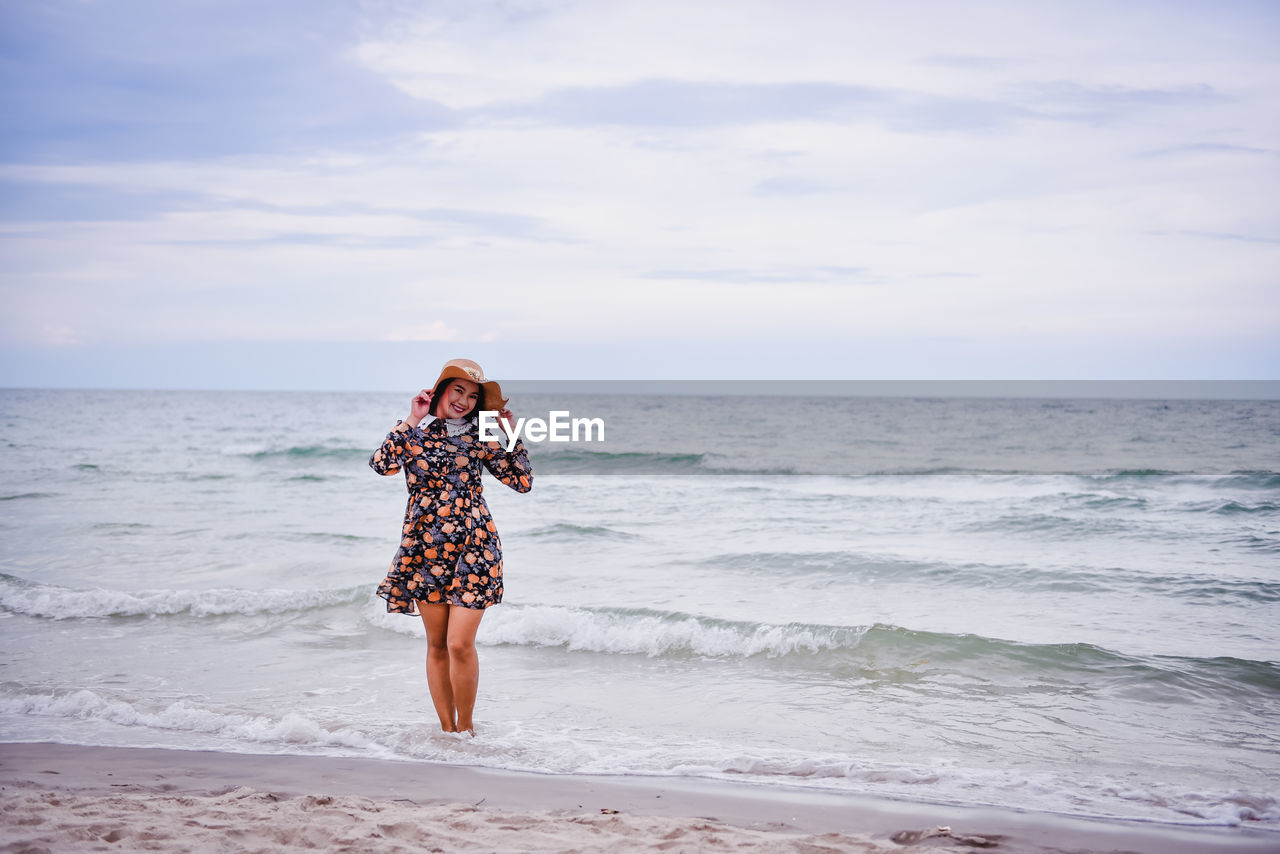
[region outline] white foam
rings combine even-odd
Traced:
[[[357,730],[347,727],[331,730],[304,716],[294,713],[286,713],[277,719],[265,716],[219,712],[194,706],[181,699],[156,710],[147,710],[121,700],[106,698],[90,690],[82,689],[69,694],[55,695],[28,695],[0,698],[0,714],[30,715],[100,720],[123,726],[207,734],[240,741],[307,747],[340,747],[366,750],[375,747],[374,743]]]
[[[869,627],[836,627],[723,621],[675,613],[668,614],[544,605],[505,605],[490,612],[477,642],[483,645],[504,645],[560,647],[575,651],[656,656],[682,653],[708,657],[782,656],[799,652],[817,653],[835,649],[854,649]],[[422,636],[421,623],[376,607],[367,617],[376,626],[416,637]]]
[[[423,637],[423,624],[417,616],[411,616],[387,612],[385,600],[374,596],[368,601],[364,614],[365,619],[375,627],[418,638]]]
[[[178,614],[188,614],[197,617],[275,613],[324,607],[355,601],[368,595],[368,585],[341,589],[295,591],[276,589],[255,590],[236,588],[124,591],[99,588],[72,588],[39,584],[6,577],[0,580],[0,609],[31,616],[59,619],[106,617],[164,616]]]
[[[328,726],[292,711],[276,716],[217,711],[187,699],[149,706],[146,700],[127,702],[84,689],[65,694],[31,694],[0,696],[0,715],[14,716],[6,722],[11,737],[22,738],[21,720],[35,717],[105,722],[129,728],[176,733],[182,740],[210,747],[200,736],[274,748],[277,752],[304,753],[320,751],[359,756],[453,762],[531,772],[707,777],[966,804],[1001,805],[1069,814],[1207,825],[1280,822],[1280,802],[1272,793],[1192,792],[1156,785],[1128,789],[1104,778],[1084,776],[1074,779],[1016,769],[962,767],[951,760],[937,759],[927,764],[895,764],[851,754],[815,754],[676,735],[660,743],[638,734],[574,726],[558,729],[543,722],[481,723],[481,736],[474,739],[456,739],[418,721],[358,720],[339,726]]]

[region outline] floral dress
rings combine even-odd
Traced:
[[[495,442],[480,442],[474,421],[460,435],[450,436],[441,418],[417,428],[399,421],[370,459],[368,465],[381,475],[392,475],[403,469],[409,494],[400,544],[388,572],[376,591],[387,601],[388,612],[415,614],[417,600],[480,609],[500,603],[503,594],[501,542],[483,494],[481,467],[487,468],[498,480],[519,492],[528,492],[532,485],[532,471],[526,450],[518,438],[511,453]]]

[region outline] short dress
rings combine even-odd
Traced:
[[[400,546],[376,593],[387,601],[387,612],[413,614],[419,601],[482,609],[500,603],[503,593],[501,542],[482,491],[481,467],[488,469],[499,481],[519,492],[528,492],[532,485],[532,471],[526,450],[518,438],[510,452],[496,442],[480,442],[474,421],[463,433],[449,437],[444,420],[436,419],[417,428],[399,421],[369,460],[370,467],[379,474],[392,475],[403,469],[409,494]]]

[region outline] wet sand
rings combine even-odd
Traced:
[[[0,743],[0,852],[174,851],[213,852],[314,850],[400,852],[421,851],[850,852],[973,851],[1026,852],[1136,852],[1158,854],[1205,852],[1280,852],[1280,834],[1248,828],[1202,828],[1071,818],[1011,810],[964,808],[683,778],[540,775],[449,765],[310,756],[235,754],[178,750]]]

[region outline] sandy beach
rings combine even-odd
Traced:
[[[177,850],[201,852],[322,850],[331,851],[657,851],[884,852],[892,851],[1127,852],[1272,852],[1280,850],[1277,835],[1246,828],[1197,828],[1127,822],[1103,822],[1005,810],[960,808],[683,778],[601,777],[523,774],[449,765],[293,755],[256,755],[153,749],[9,743],[0,745],[0,852]]]

